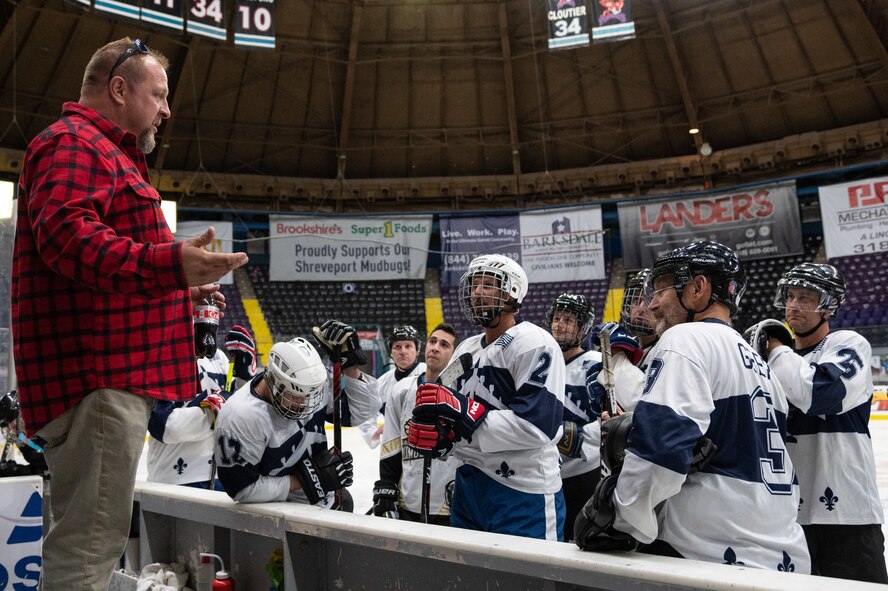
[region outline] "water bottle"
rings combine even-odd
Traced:
[[[214,295],[210,294],[194,307],[194,326],[195,348],[198,357],[206,357],[210,358],[214,356],[217,348],[217,331],[221,314],[219,307],[216,304]]]
[[[217,559],[221,565],[221,569],[215,573],[215,576],[212,582],[212,591],[235,591],[235,585],[229,574],[225,569],[224,562],[221,557],[215,554],[207,553],[200,553],[201,563],[204,564],[208,564],[212,558]]]

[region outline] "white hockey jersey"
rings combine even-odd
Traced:
[[[884,523],[884,515],[877,485],[873,448],[868,426],[873,388],[872,374],[869,368],[872,347],[862,336],[853,331],[841,330],[828,335],[815,347],[795,353],[786,345],[775,348],[769,357],[769,363],[786,391],[787,397],[792,405],[789,417],[787,447],[797,470],[801,492],[798,520],[802,525],[817,524],[865,525]]]
[[[309,503],[302,490],[291,493],[289,475],[294,473],[296,463],[328,448],[325,430],[325,419],[333,396],[329,379],[325,391],[327,405],[323,405],[310,417],[304,421],[290,421],[280,416],[271,405],[255,395],[255,386],[264,374],[260,374],[233,394],[218,414],[215,431],[215,454],[219,478],[228,494],[237,501],[250,503],[280,501]],[[352,405],[352,394],[347,392],[353,416],[366,421],[365,409],[379,408],[370,402],[356,399]],[[334,494],[329,493],[322,505],[328,507]]]
[[[456,458],[481,470],[495,481],[519,491],[534,494],[553,494],[561,489],[560,456],[556,443],[561,434],[564,403],[565,368],[562,352],[552,336],[546,331],[529,322],[520,322],[503,333],[494,343],[485,343],[483,333],[466,339],[456,349],[452,358],[456,359],[465,353],[472,353],[473,367],[458,380],[456,389],[468,396],[481,401],[490,412],[469,441],[461,441],[453,448]]]
[[[212,358],[198,358],[197,365],[201,390],[191,401],[157,401],[149,420],[148,462],[148,481],[170,484],[208,483],[212,476],[213,442],[213,431],[209,412],[200,407],[199,403],[209,394],[225,388],[229,359],[221,349],[217,349]]]
[[[423,362],[419,362],[403,373],[395,368],[384,373],[377,379],[362,373],[362,379],[358,380],[344,375],[345,387],[356,391],[360,390],[365,397],[378,400],[379,404],[371,419],[363,422],[355,422],[363,438],[370,448],[374,449],[379,446],[383,430],[379,426],[379,421],[381,417],[377,416],[377,412],[384,412],[387,403],[396,385],[407,378],[413,378],[425,372],[427,365]]]
[[[796,520],[799,489],[793,465],[784,445],[788,404],[782,387],[766,363],[733,328],[716,320],[676,325],[665,332],[652,353],[646,377],[646,386],[634,413],[634,426],[629,436],[626,459],[615,490],[616,519],[613,526],[646,544],[662,539],[686,558],[782,571],[810,573],[810,560],[803,530]],[[703,434],[718,446],[713,461],[700,472],[688,474],[695,448]]]
[[[386,406],[384,428],[380,453],[380,478],[386,478],[390,475],[384,473],[382,465],[388,458],[395,458],[400,464],[401,470],[400,477],[397,482],[400,490],[400,507],[414,513],[421,513],[422,486],[423,480],[423,458],[407,445],[407,422],[411,419],[416,400],[416,391],[419,385],[424,382],[425,374],[397,382]],[[444,490],[447,483],[454,479],[458,461],[449,453],[443,460],[435,459],[432,463],[429,509],[429,515],[449,516],[449,508],[446,503]]]
[[[599,469],[600,428],[593,425],[599,423],[598,418],[600,414],[600,401],[593,400],[586,385],[586,375],[589,367],[601,361],[601,354],[596,351],[585,351],[566,362],[565,390],[563,420],[575,422],[583,434],[581,457],[575,458],[562,454],[561,477],[568,478]]]

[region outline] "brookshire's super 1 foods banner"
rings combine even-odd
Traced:
[[[819,187],[819,197],[826,252],[828,258],[883,252],[888,252],[888,177],[861,180],[848,183]]]
[[[517,215],[465,217],[440,217],[442,254],[441,272],[443,285],[455,287],[473,258],[481,254],[502,254],[516,260],[526,272],[530,283],[601,279],[605,276],[601,208],[590,207],[524,212]]]
[[[269,272],[271,281],[342,281],[408,279],[424,279],[432,224],[432,216],[406,216],[364,218],[348,217],[269,216],[270,258]]]
[[[795,182],[762,186],[732,193],[689,198],[677,198],[620,204],[618,210],[624,269],[633,270],[652,266],[657,257],[673,249],[698,240],[710,240],[719,242],[734,249],[742,259],[768,258],[802,253],[802,234]]]

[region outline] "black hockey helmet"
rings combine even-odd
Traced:
[[[736,313],[741,298],[746,288],[746,276],[738,256],[735,251],[720,243],[709,241],[700,241],[673,250],[659,257],[652,267],[649,280],[651,286],[658,277],[669,275],[674,276],[674,285],[678,291],[698,275],[703,275],[709,278],[712,284],[712,298],[727,305],[732,315]]]
[[[804,262],[787,271],[778,282],[774,300],[774,307],[782,309],[786,308],[787,292],[787,287],[797,287],[809,289],[816,291],[820,294],[820,302],[816,311],[824,312],[829,311],[835,314],[844,302],[846,293],[846,284],[843,276],[837,268],[829,264],[820,264],[808,262]]]
[[[587,297],[581,294],[563,293],[555,298],[546,315],[548,326],[551,331],[554,314],[560,311],[566,312],[576,317],[577,331],[571,340],[558,343],[562,350],[567,350],[578,346],[592,328],[595,318],[593,306]]]
[[[402,325],[400,326],[394,326],[386,341],[387,347],[391,350],[393,343],[397,341],[409,340],[414,342],[418,352],[421,348],[422,344],[422,340],[418,331],[413,326],[407,325]]]
[[[20,407],[16,389],[11,391],[7,392],[0,398],[0,425],[5,425],[14,421],[19,417],[19,411]]]
[[[651,273],[651,268],[645,268],[630,277],[625,285],[621,307],[620,324],[625,327],[635,336],[639,337],[655,334],[655,328],[647,323],[646,319],[633,313],[633,307],[646,302],[645,288]]]

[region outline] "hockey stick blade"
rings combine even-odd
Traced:
[[[441,373],[436,381],[441,385],[451,388],[455,386],[458,379],[471,368],[473,361],[471,353],[463,353],[457,360],[453,360]]]

